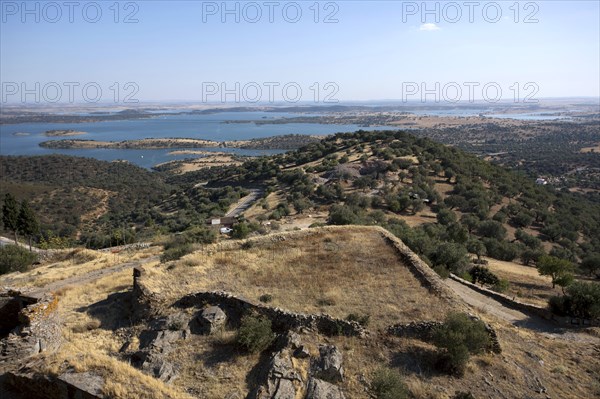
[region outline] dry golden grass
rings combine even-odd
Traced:
[[[125,338],[114,333],[118,327],[130,327],[129,302],[132,277],[132,272],[128,269],[82,285],[63,288],[59,293],[59,312],[63,322],[63,337],[65,342],[59,351],[46,357],[44,361],[43,372],[54,374],[58,374],[70,368],[76,372],[93,371],[106,378],[103,393],[109,397],[133,399],[159,398],[187,399],[191,397],[183,392],[139,371],[127,363],[119,360],[114,356],[125,342]],[[136,343],[134,339],[130,347],[135,349]]]
[[[238,243],[225,244],[208,247],[204,250],[191,254],[174,264],[144,268],[147,272],[142,282],[169,302],[187,294],[201,291],[224,290],[257,302],[261,295],[269,294],[274,298],[269,305],[281,307],[292,311],[310,313],[326,313],[339,318],[345,318],[351,313],[370,316],[372,329],[383,328],[393,323],[429,319],[438,320],[444,317],[449,305],[423,287],[401,260],[391,246],[386,243],[379,230],[359,227],[346,227],[335,229],[321,229],[266,237],[242,246]],[[285,241],[275,241],[278,236],[285,237]]]
[[[180,390],[141,372],[130,365],[95,349],[92,345],[87,345],[68,343],[63,346],[59,352],[46,356],[41,371],[48,374],[55,375],[61,374],[68,369],[77,373],[91,371],[105,378],[105,382],[102,391],[105,396],[113,398],[138,399],[168,398],[173,399],[191,399],[191,396]]]
[[[510,287],[505,293],[516,297],[525,302],[531,303],[540,306],[546,306],[549,298],[562,293],[559,287],[553,288],[549,277],[540,275],[536,268],[522,265],[512,262],[501,261],[490,258],[486,258],[488,261],[488,268],[499,277],[510,281]]]
[[[29,271],[22,273],[16,272],[0,276],[0,286],[4,285],[16,288],[27,288],[42,287],[51,283],[73,277],[83,275],[90,272],[107,268],[120,264],[137,260],[142,260],[157,254],[161,249],[157,247],[151,247],[146,249],[138,251],[124,251],[118,254],[109,253],[79,248],[66,250],[57,251],[48,262]]]

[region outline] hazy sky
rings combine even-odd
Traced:
[[[31,91],[24,99],[29,103],[36,101],[33,91],[37,90],[41,101],[52,100],[69,101],[69,84],[76,100],[81,100],[84,85],[89,84],[87,98],[94,98],[94,90],[102,89],[102,100],[111,100],[118,92],[118,102],[128,94],[139,100],[181,100],[219,102],[226,88],[225,100],[268,101],[272,92],[277,100],[296,100],[298,89],[302,91],[302,100],[324,101],[327,95],[333,100],[420,99],[424,90],[429,90],[426,101],[468,100],[469,96],[495,98],[499,89],[505,99],[522,101],[527,94],[536,98],[574,96],[600,96],[600,1],[474,2],[429,2],[425,6],[431,13],[422,16],[423,2],[382,1],[290,2],[281,1],[228,2],[177,1],[97,2],[29,2],[25,11],[22,2],[3,1],[0,40],[2,102],[20,101],[23,87]]]

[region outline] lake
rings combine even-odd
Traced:
[[[243,140],[289,134],[324,135],[340,132],[351,132],[362,129],[357,125],[335,125],[302,123],[257,125],[253,123],[222,123],[227,121],[244,120],[257,120],[298,117],[298,114],[263,112],[226,112],[208,115],[169,115],[146,119],[82,123],[33,123],[0,125],[0,155],[31,155],[62,154],[89,157],[107,161],[126,160],[146,168],[150,168],[159,163],[180,159],[198,157],[194,155],[168,155],[177,148],[154,150],[95,149],[47,149],[38,146],[40,142],[61,138],[44,136],[44,132],[51,130],[73,130],[86,132],[89,134],[62,138],[67,139],[91,139],[101,141],[118,141],[151,138],[192,138],[222,141]],[[230,152],[247,156],[266,155],[284,152],[276,150],[248,150],[228,148],[206,148],[201,150]],[[369,130],[390,129],[383,127],[368,127]],[[15,135],[15,133],[25,133],[28,135]]]

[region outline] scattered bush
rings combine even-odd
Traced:
[[[273,296],[270,294],[264,294],[259,297],[259,301],[263,302],[264,303],[268,303],[272,301],[273,300]]]
[[[251,353],[256,353],[261,352],[270,346],[275,339],[275,335],[272,330],[271,321],[265,317],[245,316],[242,320],[236,338],[237,344],[245,350]]]
[[[510,288],[510,284],[508,280],[504,279],[499,279],[499,281],[493,285],[492,285],[491,289],[497,292],[501,293],[505,292]]]
[[[589,319],[600,318],[600,284],[591,282],[576,282],[566,288],[565,296],[559,296],[551,297],[549,301],[549,307],[552,312],[561,316],[568,316]]]
[[[434,331],[433,340],[439,351],[438,367],[444,371],[457,376],[463,376],[470,354],[475,354],[483,352],[490,344],[490,339],[483,322],[476,320],[472,320],[468,315],[460,313],[453,313],[448,315],[443,325]]]
[[[243,239],[247,237],[250,234],[251,230],[248,224],[244,222],[237,224],[233,226],[232,237],[236,239]]]
[[[0,247],[0,274],[10,273],[16,271],[23,272],[28,270],[38,259],[38,255],[20,246],[14,245],[8,245]]]
[[[171,261],[177,260],[186,255],[194,251],[190,244],[180,244],[175,246],[169,246],[169,248],[164,251],[160,258],[161,263],[165,263]]]
[[[377,399],[404,399],[410,397],[408,389],[401,376],[397,371],[386,368],[379,368],[374,374],[371,386],[371,390]]]
[[[441,265],[436,265],[438,266],[433,267],[433,269],[442,279],[446,279],[450,276],[450,272],[446,267]]]

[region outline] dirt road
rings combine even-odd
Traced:
[[[87,283],[111,274],[117,273],[127,269],[132,269],[137,266],[147,263],[159,260],[159,256],[153,256],[148,258],[132,262],[123,263],[110,267],[93,271],[61,280],[53,282],[45,286],[41,287],[27,293],[29,296],[36,297],[40,297],[50,292],[56,291],[68,286]]]
[[[246,210],[259,198],[260,198],[263,192],[259,189],[250,189],[250,194],[242,198],[238,203],[233,206],[225,216],[230,217],[236,217],[242,214]]]
[[[455,293],[469,305],[478,311],[482,313],[488,314],[505,321],[519,328],[524,328],[542,333],[549,337],[572,341],[575,340],[582,342],[598,343],[598,338],[582,333],[576,329],[563,328],[552,321],[544,319],[536,315],[526,313],[506,307],[501,303],[474,290],[456,281],[447,278],[445,282]]]

